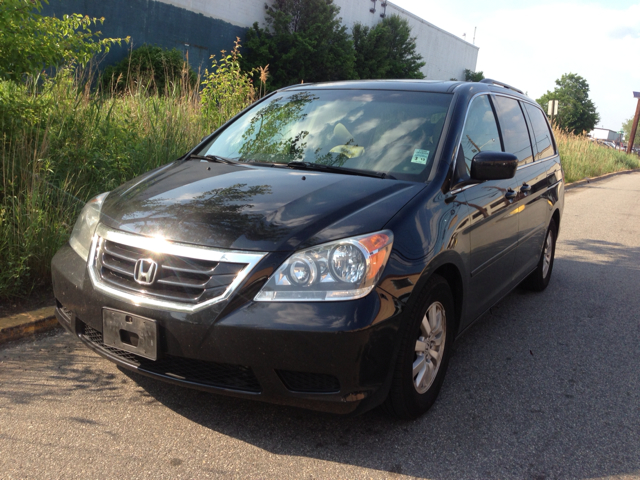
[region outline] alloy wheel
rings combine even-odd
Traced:
[[[550,267],[552,259],[553,249],[553,244],[554,240],[553,231],[550,229],[547,235],[544,248],[543,255],[542,277],[545,278],[547,277]]]
[[[430,305],[421,322],[419,335],[415,345],[415,356],[412,373],[414,386],[418,393],[422,394],[429,390],[437,375],[443,357],[446,337],[446,321],[445,310],[442,304],[436,301]]]

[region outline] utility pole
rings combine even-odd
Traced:
[[[638,123],[640,116],[640,92],[633,92],[635,98],[638,98],[638,102],[631,131],[630,133],[630,137],[628,142],[627,153],[630,154],[632,153],[633,146],[635,139],[636,132],[638,127]]]
[[[558,100],[550,100],[548,104],[548,114],[550,117],[550,122],[553,127],[554,115],[555,117],[558,113]]]

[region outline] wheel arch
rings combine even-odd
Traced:
[[[452,251],[447,251],[438,257],[434,258],[424,270],[419,280],[416,284],[407,303],[408,308],[412,307],[419,297],[421,292],[429,280],[434,275],[438,275],[445,279],[449,285],[454,301],[454,318],[455,322],[454,329],[454,336],[457,335],[461,324],[463,315],[466,286],[463,276],[464,269],[462,260],[457,254]]]
[[[464,291],[461,274],[457,266],[451,263],[445,263],[435,270],[432,275],[439,275],[445,279],[449,285],[454,301],[454,309],[455,307],[454,316],[455,322],[454,331],[454,335],[456,335],[461,321],[461,315],[464,297]]]
[[[560,221],[561,217],[560,214],[560,210],[557,208],[556,208],[553,213],[551,218],[555,221],[557,229],[557,236],[559,236],[560,228]]]

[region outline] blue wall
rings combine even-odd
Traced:
[[[131,42],[121,47],[114,47],[101,64],[102,67],[120,60],[126,56],[131,48],[136,48],[146,43],[167,48],[176,48],[184,53],[188,53],[189,62],[196,72],[210,66],[210,56],[215,55],[219,59],[221,50],[231,51],[237,36],[244,40],[246,29],[226,22],[153,0],[50,0],[50,5],[44,5],[42,15],[61,17],[65,14],[76,13],[98,18],[105,17],[104,23],[93,28],[92,31],[101,31],[103,37],[131,37]]]

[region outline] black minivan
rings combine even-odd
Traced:
[[[62,325],[93,350],[121,366],[161,380],[218,393],[339,413],[361,412],[383,403],[397,416],[413,419],[433,405],[444,378],[453,340],[518,284],[541,292],[549,283],[564,200],[563,172],[552,131],[540,107],[514,87],[488,79],[478,83],[397,80],[300,84],[273,92],[234,117],[182,158],[156,169],[86,203],[68,243],[54,257],[52,265],[57,317]]]

